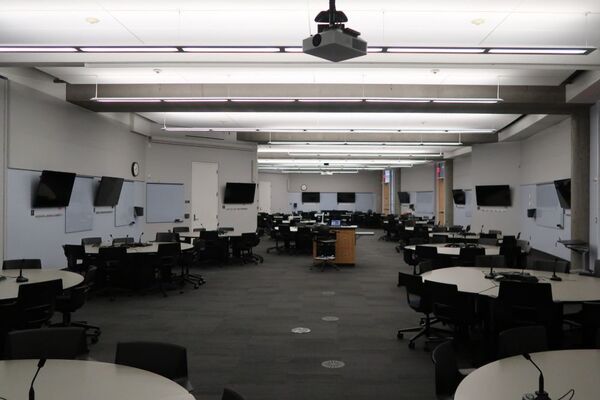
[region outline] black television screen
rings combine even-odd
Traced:
[[[319,203],[320,201],[320,193],[318,192],[303,192],[302,195],[302,203]]]
[[[118,178],[102,176],[95,198],[94,205],[96,207],[108,206],[113,207],[117,205],[119,200],[124,180],[123,178]]]
[[[355,193],[345,192],[339,192],[341,193],[337,193],[337,202],[340,203],[355,203],[356,199],[356,195]]]
[[[466,203],[466,198],[465,191],[461,189],[456,189],[452,191],[453,195],[454,203],[457,205],[465,205]]]
[[[406,204],[410,203],[410,193],[406,192],[398,192],[399,200],[401,204]]]
[[[35,195],[32,207],[38,208],[67,207],[69,204],[74,183],[76,175],[75,173],[69,173],[45,170],[42,173]]]
[[[225,189],[224,204],[249,204],[254,202],[256,187],[256,183],[235,183],[227,182]]]
[[[571,209],[571,179],[563,179],[555,181],[554,182],[560,204],[563,209]]]
[[[507,185],[489,185],[485,186],[476,186],[476,198],[478,206],[494,206],[507,207],[511,206],[511,198],[510,187]]]

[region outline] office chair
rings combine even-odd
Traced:
[[[313,238],[312,229],[307,226],[299,226],[297,232],[295,236],[295,248],[298,253],[308,254],[312,253]]]
[[[84,245],[70,245],[66,244],[68,245],[63,245],[63,249],[67,262],[67,270],[74,272],[80,273],[84,272],[87,268],[87,258]]]
[[[24,359],[39,359],[43,358],[58,359],[77,359],[86,355],[89,351],[87,346],[85,332],[83,328],[71,327],[64,327],[60,328],[43,328],[13,331],[8,333],[6,337],[5,357],[9,360]]]
[[[172,232],[157,232],[155,238],[155,242],[164,243],[178,242],[178,236],[176,233]]]
[[[502,231],[500,230],[496,230],[490,229],[488,232],[489,234],[494,235],[500,236],[502,235]]]
[[[240,394],[231,389],[225,387],[222,395],[221,400],[245,400],[245,398]]]
[[[100,246],[102,243],[102,238],[100,237],[89,237],[85,238],[82,238],[81,240],[81,244],[85,246],[86,245]]]
[[[480,233],[479,237],[482,239],[493,239],[497,240],[498,238],[498,234],[494,233],[493,233],[491,231],[488,233]]]
[[[498,338],[498,359],[506,358],[523,354],[524,353],[532,353],[546,351],[548,350],[546,327],[539,325],[532,325],[513,328],[505,330],[499,333]]]
[[[484,238],[480,237],[477,241],[478,244],[485,245],[496,246],[498,242],[497,238]]]
[[[456,335],[462,333],[468,337],[469,328],[477,322],[475,310],[475,305],[473,297],[467,294],[459,292],[456,285],[430,281],[424,281],[425,290],[430,299],[432,313],[436,319],[453,327]]]
[[[41,259],[15,259],[11,260],[3,260],[3,270],[29,269],[41,269]]]
[[[447,242],[448,236],[446,235],[436,234],[434,233],[430,239],[430,243],[435,244],[442,244]]]
[[[202,254],[202,260],[214,260],[220,263],[228,258],[229,254],[229,245],[226,239],[220,239],[218,231],[214,230],[206,230],[200,232],[200,239],[205,240],[205,250]]]
[[[184,283],[186,282],[192,284],[195,290],[201,285],[206,283],[203,277],[198,274],[194,274],[190,273],[190,267],[194,265],[199,263],[201,259],[201,255],[206,249],[205,241],[202,239],[197,238],[192,241],[193,248],[190,250],[181,252],[182,275],[181,278]]]
[[[141,369],[155,373],[173,381],[179,384],[190,392],[194,390],[188,376],[187,352],[185,347],[167,343],[153,342],[119,342],[117,346],[115,360],[116,364],[128,366]]]
[[[260,242],[260,239],[256,233],[252,232],[250,233],[242,233],[239,243],[239,247],[241,259],[243,264],[246,264],[248,262],[252,262],[256,264],[265,262],[262,256],[253,253],[253,248],[257,246]]]
[[[498,255],[480,255],[475,257],[475,262],[474,266],[484,268],[502,268],[506,267],[506,264],[504,256]]]
[[[584,348],[599,348],[600,344],[600,302],[584,302],[581,314],[582,338],[582,344]]]
[[[190,231],[189,227],[173,227],[172,232],[175,233],[185,233]]]
[[[314,258],[315,264],[314,262],[310,269],[319,268],[322,272],[329,266],[339,271],[339,267],[335,264],[336,254],[336,245],[337,241],[335,233],[331,233],[328,229],[319,229],[315,234],[314,240],[316,247],[316,253]]]
[[[459,233],[463,231],[463,226],[459,225],[453,225],[448,228],[449,233],[450,232]]]
[[[102,330],[97,326],[90,325],[85,321],[72,321],[72,313],[82,308],[86,301],[87,297],[93,286],[96,278],[97,267],[91,266],[86,273],[83,282],[76,286],[67,290],[56,298],[56,311],[62,313],[62,322],[52,326],[72,327],[83,328],[86,334],[91,337],[93,343],[97,342]]]
[[[437,332],[444,332],[431,326],[438,321],[431,317],[431,303],[430,298],[425,291],[422,276],[399,272],[398,285],[405,287],[408,305],[413,310],[424,315],[419,326],[407,328],[399,329],[397,335],[397,339],[403,339],[405,333],[414,332],[415,334],[409,340],[408,347],[414,350],[416,340],[423,336],[430,342],[434,340],[432,333]]]
[[[167,295],[163,284],[172,282],[173,275],[172,271],[179,266],[179,264],[181,257],[181,244],[177,242],[178,243],[161,243],[158,245],[157,260],[157,264],[156,266],[158,274],[159,284],[159,289],[165,298]]]
[[[17,328],[24,329],[38,328],[50,321],[54,313],[56,301],[56,297],[62,292],[62,279],[57,279],[49,281],[23,284],[19,286],[16,306]]]
[[[447,341],[437,346],[432,353],[432,358],[435,368],[435,389],[437,400],[452,400],[459,384],[468,374],[467,370],[463,370],[459,369],[454,350],[452,341]]]
[[[98,269],[97,274],[98,278],[97,281],[101,286],[108,287],[117,287],[122,284],[126,267],[127,251],[126,247],[101,247],[98,252]]]
[[[549,260],[534,260],[530,268],[529,269],[541,271],[553,272],[554,271],[561,273],[570,273],[570,264],[568,261],[560,260],[551,261]]]
[[[118,246],[134,244],[134,238],[132,237],[122,237],[118,238],[114,238],[112,241],[112,246]]]
[[[459,249],[459,257],[456,265],[465,266],[475,266],[475,258],[478,256],[485,256],[485,249],[477,247],[464,247]]]
[[[415,255],[418,261],[418,263],[413,270],[413,273],[416,274],[419,268],[419,264],[424,261],[430,261],[435,268],[439,264],[438,262],[439,260],[437,247],[434,246],[416,245],[415,250]]]
[[[562,337],[562,305],[553,302],[552,293],[552,288],[550,283],[537,283],[506,281],[500,281],[498,297],[493,308],[495,324],[501,330],[515,327],[531,325],[541,325],[546,327],[550,344],[554,347],[559,344]]]

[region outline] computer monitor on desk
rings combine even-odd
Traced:
[[[330,226],[331,225],[333,227],[337,227],[341,226],[341,220],[331,220]]]

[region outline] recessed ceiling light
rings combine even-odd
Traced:
[[[18,47],[0,47],[0,52],[6,53],[10,53],[14,52],[18,53],[33,52],[41,52],[39,53],[48,52],[77,52],[77,49],[73,47],[42,47],[20,46]]]
[[[100,22],[100,19],[95,17],[86,17],[85,20],[87,23],[92,24],[96,24]]]
[[[476,18],[472,20],[471,19],[471,24],[478,26],[479,26],[485,23],[485,19],[483,18]]]
[[[134,53],[138,52],[151,53],[157,52],[161,53],[168,52],[177,52],[180,50],[176,47],[157,47],[142,46],[138,47],[81,47],[80,50],[84,52],[91,52],[98,53],[102,52],[111,53]]]

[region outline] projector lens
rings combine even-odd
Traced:
[[[316,47],[320,45],[322,41],[322,38],[320,34],[317,34],[313,36],[312,41],[313,46],[315,46]]]

